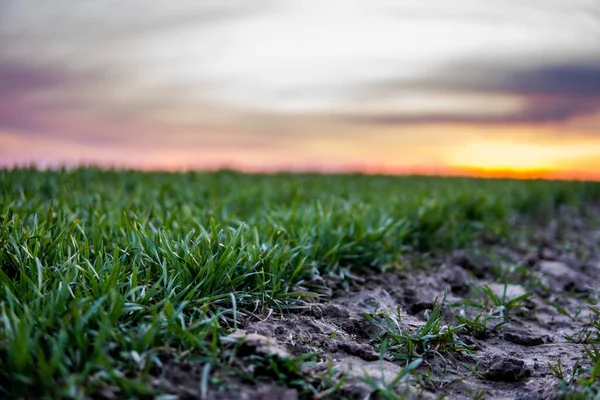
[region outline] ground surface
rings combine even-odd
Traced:
[[[600,183],[326,175],[245,175],[231,172],[172,174],[82,169],[73,171],[0,170],[0,398],[97,399],[145,398],[168,399],[392,399],[419,398],[600,399]]]
[[[406,267],[388,273],[361,276],[344,286],[335,281],[328,282],[331,291],[304,311],[283,314],[273,310],[245,318],[233,335],[247,341],[249,353],[280,353],[283,358],[318,353],[313,363],[306,363],[303,372],[308,376],[322,376],[327,371],[343,372],[348,379],[332,394],[333,398],[362,399],[388,395],[381,387],[390,387],[389,398],[484,398],[510,399],[593,398],[600,395],[598,388],[585,392],[570,380],[577,364],[583,369],[593,367],[586,350],[599,340],[598,315],[588,307],[597,304],[600,285],[600,228],[567,211],[560,218],[542,222],[512,246],[482,245],[479,251],[456,251],[433,258],[402,260]],[[426,323],[425,310],[433,310],[435,298],[448,293],[442,313],[446,325],[460,325],[455,316],[466,310],[471,314],[500,314],[498,308],[481,289],[486,285],[500,298],[512,299],[523,297],[514,310],[504,310],[506,317],[490,320],[488,328],[506,322],[501,327],[479,335],[465,327],[456,337],[471,347],[471,351],[434,351],[424,356],[424,362],[396,386],[389,386],[407,363],[394,358],[389,352],[381,354],[373,340],[380,330],[364,316],[396,313],[400,306],[399,328],[407,332],[414,332]],[[272,382],[257,386],[236,382],[233,388],[210,392],[210,397],[260,399],[276,398],[291,399],[302,397],[303,393]],[[157,383],[180,395],[196,398],[201,395],[197,384],[201,372],[175,367],[176,384],[170,374]],[[559,360],[564,369],[564,380],[559,379],[550,367],[558,365]],[[483,308],[469,307],[465,300],[479,303]]]

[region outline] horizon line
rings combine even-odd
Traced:
[[[585,181],[600,182],[600,172],[547,169],[525,169],[525,170],[506,168],[499,169],[491,168],[457,167],[441,166],[408,166],[404,167],[380,165],[361,165],[357,163],[344,165],[316,165],[312,164],[300,165],[272,165],[251,166],[232,163],[220,163],[216,165],[185,165],[173,166],[142,164],[84,162],[76,163],[56,163],[45,165],[43,163],[29,162],[27,163],[15,163],[11,165],[0,165],[0,170],[5,171],[32,169],[39,171],[53,171],[87,169],[97,169],[107,171],[137,171],[145,173],[159,172],[174,173],[212,173],[224,171],[231,171],[244,174],[270,175],[275,174],[307,174],[340,175],[407,176],[489,179]]]

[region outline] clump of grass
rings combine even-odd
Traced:
[[[566,370],[559,359],[555,365],[549,363],[548,367],[554,375],[558,381],[557,393],[557,397],[561,399],[575,400],[594,399],[600,397],[600,352],[596,347],[592,346],[592,348],[585,349],[591,363],[589,367],[583,367],[577,360],[573,366],[570,373]]]
[[[395,314],[391,313],[382,313],[379,319],[365,312],[365,317],[379,329],[378,335],[375,340],[378,346],[384,346],[393,359],[409,362],[417,358],[423,358],[427,356],[436,354],[441,355],[448,352],[463,351],[470,353],[473,348],[457,338],[457,334],[461,333],[466,325],[452,325],[446,324],[441,313],[446,297],[446,293],[440,302],[436,297],[432,310],[425,311],[426,322],[413,332],[400,326],[402,317],[400,307]]]
[[[331,200],[327,205],[319,201],[301,205],[296,204],[288,209],[280,209],[270,214],[269,219],[270,223],[285,234],[285,238],[298,248],[302,248],[306,257],[321,274],[347,276],[352,274],[350,270],[366,272],[380,271],[393,264],[401,249],[400,244],[404,235],[405,223],[404,219],[393,219],[383,210],[352,201]]]
[[[469,316],[464,310],[460,310],[459,314],[455,314],[455,317],[459,323],[463,325],[466,332],[479,339],[483,339],[489,336],[490,333],[500,329],[506,324],[506,321],[502,320],[500,316],[495,315],[491,315],[485,312],[478,312],[473,316]]]
[[[591,313],[588,322],[580,329],[576,333],[572,335],[564,335],[565,339],[573,343],[590,344],[594,343],[595,344],[600,343],[600,308],[593,306],[588,306],[588,308]],[[580,313],[578,311],[577,315]]]
[[[123,395],[148,394],[150,386],[144,383],[149,379],[151,369],[162,366],[159,348],[175,352],[193,351],[208,363],[220,364],[220,350],[214,341],[231,322],[234,326],[238,313],[244,313],[244,307],[256,308],[256,302],[281,308],[297,306],[300,298],[312,296],[307,290],[295,291],[291,284],[300,287],[304,274],[302,254],[296,249],[286,249],[273,240],[261,243],[256,234],[253,241],[243,234],[247,227],[221,229],[213,222],[209,230],[197,225],[183,238],[171,238],[164,229],[151,229],[130,217],[122,219],[119,228],[126,232],[126,245],[106,245],[93,241],[74,218],[67,223],[55,218],[30,224],[17,215],[5,218],[3,250],[3,269],[0,273],[3,291],[0,295],[0,358],[1,362],[0,387],[8,397],[28,394],[85,397],[103,385],[115,386]]]
[[[479,193],[456,193],[452,196],[428,197],[418,198],[407,222],[407,243],[419,251],[428,251],[434,249],[445,249],[460,248],[471,242],[479,235],[484,234],[488,236],[501,237],[505,235],[508,210],[506,206],[496,198]]]
[[[549,368],[558,381],[557,396],[562,399],[576,400],[593,399],[600,397],[600,350],[594,345],[599,343],[600,325],[599,319],[600,311],[595,307],[590,307],[591,314],[589,323],[577,334],[573,336],[564,335],[566,339],[575,343],[592,344],[585,347],[588,367],[583,367],[578,360],[573,366],[570,374],[565,370],[560,359],[559,359],[555,365],[549,364]],[[569,315],[566,309],[564,314]]]
[[[452,307],[460,307],[459,312],[454,315],[458,322],[464,326],[465,331],[477,338],[482,339],[488,337],[489,334],[500,329],[510,321],[509,315],[515,311],[524,307],[524,302],[533,294],[529,293],[525,293],[512,299],[507,298],[507,285],[504,285],[502,296],[498,296],[487,284],[481,287],[473,287],[471,291],[474,298],[461,301],[453,304]]]

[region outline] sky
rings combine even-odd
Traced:
[[[397,0],[195,0],[162,2],[138,0],[0,0],[0,168],[34,164],[42,168],[79,165],[174,170],[232,168],[248,171],[361,171],[371,173],[419,173],[600,179],[600,2],[596,0],[413,1]]]

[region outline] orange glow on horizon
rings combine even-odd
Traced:
[[[162,164],[134,163],[120,164],[104,162],[93,162],[88,164],[68,163],[47,165],[46,167],[35,164],[44,169],[74,168],[80,166],[92,166],[102,168],[130,170],[136,170],[146,172],[169,172],[176,173],[193,171],[202,172],[212,172],[220,170],[232,170],[244,173],[254,174],[297,173],[352,174],[406,176],[461,177],[491,179],[505,179],[528,180],[534,179],[600,181],[600,172],[584,171],[565,171],[546,169],[539,169],[521,170],[515,169],[457,168],[445,166],[434,167],[426,166],[393,167],[382,165],[369,165],[359,166],[350,164],[346,165],[298,164],[293,165],[276,164],[249,165],[229,163],[217,163],[201,165],[195,164]],[[12,167],[27,167],[33,164],[17,164]],[[0,166],[0,170],[6,167]]]
[[[547,169],[532,169],[528,170],[508,169],[465,168],[459,169],[460,168],[452,169],[451,175],[456,175],[483,178],[492,179],[501,179],[499,178],[526,180],[533,179],[568,180],[577,180],[600,181],[600,172],[576,171],[563,171]]]
[[[400,132],[389,129],[347,135],[345,140],[334,135],[305,135],[270,147],[259,142],[253,147],[233,146],[228,138],[221,142],[190,141],[188,147],[178,142],[159,141],[148,143],[130,141],[122,144],[102,143],[89,144],[67,137],[59,139],[51,136],[24,136],[16,132],[0,132],[0,168],[34,165],[43,168],[75,167],[82,165],[150,171],[212,171],[222,169],[231,169],[249,173],[305,172],[382,174],[393,175],[465,176],[487,178],[587,180],[600,180],[600,138],[574,134],[568,138],[558,137],[550,130],[512,127],[494,130],[488,127],[483,135],[479,126],[453,126],[434,125],[405,128]],[[132,131],[132,137],[144,135]]]
[[[518,140],[514,137],[491,139],[483,139],[463,144],[446,158],[448,168],[461,173],[489,178],[500,178],[533,179],[539,178],[552,179],[577,179],[596,180],[600,179],[600,168],[593,167],[600,164],[600,141],[596,140],[557,143],[550,140],[534,140],[523,135],[523,139]]]

